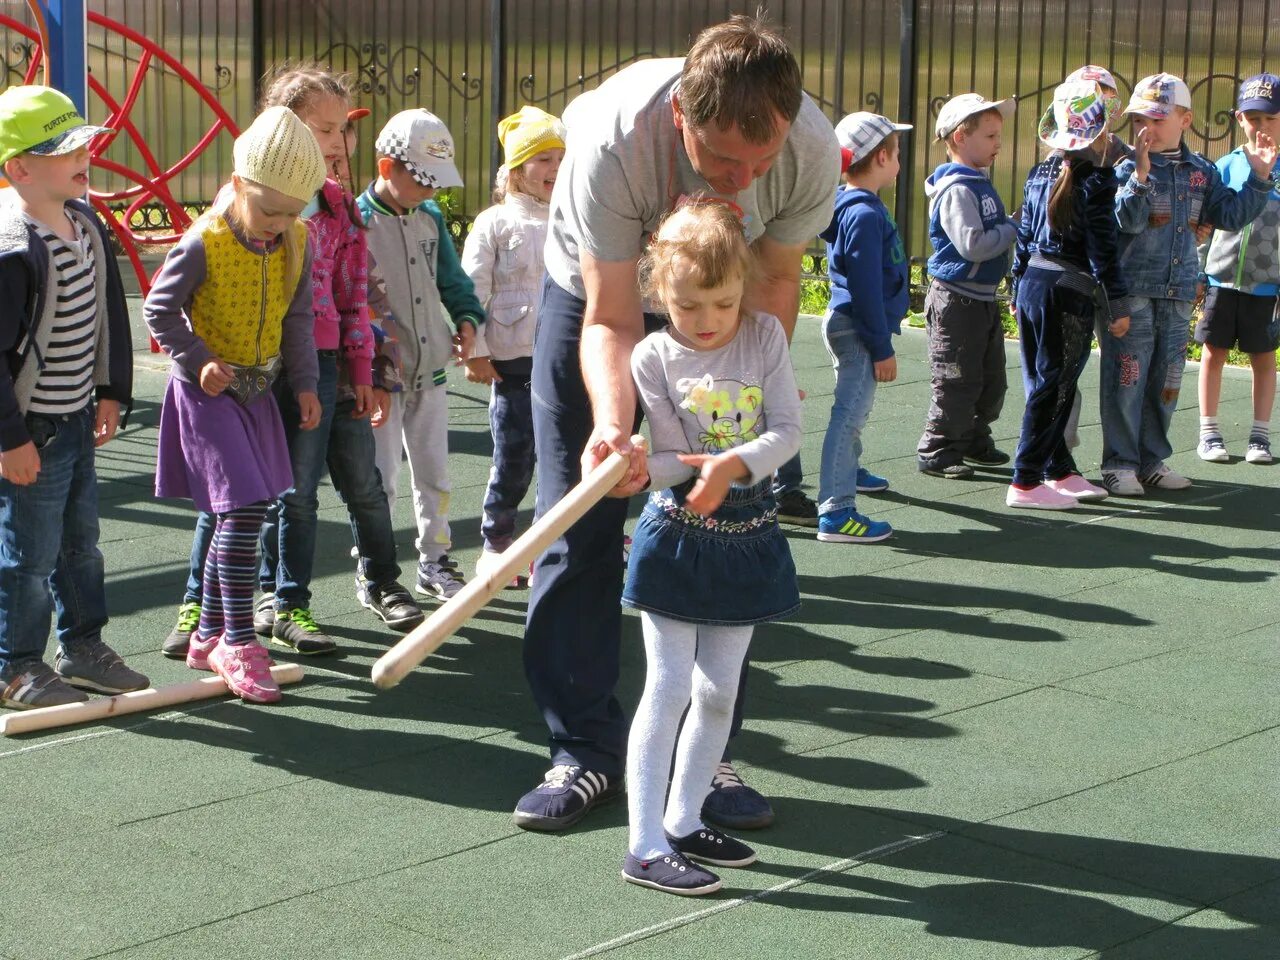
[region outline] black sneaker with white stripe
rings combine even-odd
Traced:
[[[705,826],[683,837],[674,837],[668,834],[666,838],[676,852],[691,860],[719,867],[747,867],[756,861],[757,853],[752,847],[711,827]]]
[[[614,799],[621,794],[621,778],[611,779],[603,774],[574,765],[558,764],[545,774],[543,782],[522,797],[513,813],[513,822],[523,829],[554,832],[568,828],[580,820],[597,804]]]

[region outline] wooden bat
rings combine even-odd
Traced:
[[[372,675],[375,685],[381,689],[388,689],[396,685],[519,574],[528,569],[530,563],[621,481],[628,468],[629,458],[614,452],[541,517],[501,555],[501,561],[485,576],[473,579],[421,624],[402,638],[373,664]],[[633,436],[633,445],[644,447],[644,437]]]
[[[221,696],[229,692],[221,677],[214,675],[198,680],[157,688],[151,688],[88,701],[5,713],[0,718],[0,734],[9,736],[93,721],[116,716],[152,710],[184,703]],[[300,681],[304,674],[300,664],[286,663],[271,666],[272,675],[278,684],[283,685]]]

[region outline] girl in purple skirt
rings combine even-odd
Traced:
[[[156,496],[187,498],[217,519],[205,570],[200,623],[187,652],[188,667],[219,673],[234,694],[261,704],[280,700],[280,691],[270,672],[270,658],[253,634],[252,602],[257,573],[257,538],[268,504],[293,485],[281,417],[270,387],[282,368],[298,400],[302,429],[313,429],[320,420],[312,314],[311,253],[300,214],[326,178],[324,156],[312,133],[289,109],[278,107],[265,109],[234,143],[232,187],[190,229],[169,254],[144,305],[145,318],[153,337],[174,362],[161,411]]]

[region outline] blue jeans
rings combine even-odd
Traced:
[[[94,459],[94,410],[92,404],[72,415],[27,414],[27,428],[41,460],[37,482],[22,487],[0,478],[0,673],[19,661],[44,658],[52,614],[56,613],[57,642],[65,649],[74,650],[78,644],[97,639],[108,621],[105,596],[103,556],[99,549],[98,495]]]
[[[524,666],[535,704],[549,727],[552,762],[581,765],[610,777],[623,776],[628,723],[615,693],[620,659],[623,525],[627,514],[627,500],[605,497],[537,558],[529,603],[524,644]],[[593,426],[591,408],[581,374],[579,347],[585,303],[546,278],[538,317],[531,388],[537,472],[536,515],[541,516],[581,479],[580,457]],[[741,727],[744,682],[740,686],[732,734]],[[660,329],[660,318],[646,316],[646,330]]]
[[[1185,301],[1134,297],[1128,334],[1118,339],[1102,328],[1099,332],[1101,354],[1100,408],[1103,437],[1103,470],[1133,470],[1143,475],[1161,465],[1173,450],[1167,437],[1183,375],[1192,304]]]
[[[492,386],[489,415],[494,447],[492,465],[483,505],[482,534],[485,549],[494,552],[504,552],[514,539],[518,509],[531,484],[535,465],[535,455],[530,377],[532,369],[532,357],[505,361],[496,360],[492,363],[502,379]]]
[[[842,313],[828,313],[822,322],[823,339],[834,365],[836,378],[831,416],[823,443],[819,490],[819,514],[837,512],[855,505],[858,473],[863,446],[862,431],[870,415],[876,390],[873,361],[865,345],[855,331],[853,321]]]
[[[322,412],[320,424],[311,431],[300,430],[300,410],[287,376],[281,376],[274,386],[289,449],[295,485],[270,507],[262,531],[259,581],[262,592],[275,594],[277,610],[309,607],[316,538],[318,503],[317,491],[326,463],[336,398],[337,362],[336,351],[318,351],[319,377],[317,390]]]

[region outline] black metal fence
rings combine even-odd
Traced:
[[[455,137],[466,186],[451,205],[464,218],[484,208],[497,164],[496,119],[528,102],[557,114],[573,98],[637,59],[681,55],[699,30],[736,12],[755,12],[757,3],[702,0],[334,0],[312,3],[295,0],[91,0],[91,7],[165,42],[243,124],[251,118],[257,81],[266,70],[290,60],[318,59],[357,78],[360,104],[374,111],[363,130],[355,171],[362,178],[372,173],[372,139],[387,116],[408,106],[426,106],[446,120]],[[768,12],[787,34],[801,64],[807,90],[833,120],[852,110],[869,109],[913,122],[918,132],[904,140],[904,164],[896,210],[913,255],[927,253],[922,179],[943,156],[931,133],[937,110],[950,95],[974,89],[989,96],[1018,96],[1019,107],[992,175],[1011,209],[1020,202],[1022,178],[1037,156],[1036,127],[1056,85],[1068,71],[1089,61],[1109,66],[1126,96],[1139,77],[1163,69],[1184,76],[1192,87],[1195,117],[1189,144],[1216,159],[1239,139],[1231,111],[1240,78],[1274,65],[1265,40],[1280,14],[1280,0],[819,0],[772,0]],[[194,100],[173,76],[144,102],[145,122],[164,161],[180,156],[203,128]],[[181,194],[196,204],[210,197],[229,170],[229,144],[222,144],[182,176]],[[129,75],[129,50],[100,31],[90,35],[90,67],[112,82]],[[6,62],[2,83],[15,82],[28,54],[17,39],[0,32]]]

